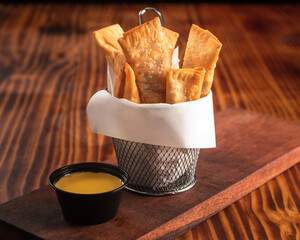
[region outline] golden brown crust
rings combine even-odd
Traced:
[[[125,78],[125,74],[124,69],[126,61],[126,59],[123,53],[116,51],[113,55],[114,60],[113,64],[114,74],[113,91],[112,94],[113,96],[118,98],[122,98],[124,92]]]
[[[200,66],[205,68],[206,72],[204,79],[201,97],[206,96],[209,92],[213,82],[214,71],[222,45],[216,37],[211,33],[207,30],[201,28],[194,24],[193,24],[190,30],[186,49],[183,62],[183,68],[194,68]]]
[[[124,98],[131,101],[136,103],[140,103],[140,98],[138,89],[136,83],[135,75],[133,70],[129,64],[127,63],[125,63],[125,81],[123,98]]]
[[[165,35],[166,39],[168,42],[169,46],[173,49],[175,48],[179,35],[178,33],[171,30],[167,28],[163,27],[162,27],[164,35]]]
[[[119,43],[126,57],[127,61],[135,72],[136,80],[142,103],[161,103],[165,102],[165,93],[166,89],[165,80],[167,72],[171,67],[172,54],[177,40],[178,34],[164,30],[161,25],[159,18],[157,17],[152,20],[132,29],[124,34],[123,38],[119,38]]]
[[[101,49],[103,49],[106,55],[108,61],[111,66],[113,66],[114,62],[114,53],[117,51],[122,52],[122,50],[118,42],[118,39],[122,37],[124,32],[120,25],[119,24],[115,24],[98,30],[94,32],[94,36],[97,42]]]
[[[168,72],[166,80],[166,102],[171,104],[196,100],[200,98],[203,81],[205,73],[205,69],[199,67],[195,69],[173,69]]]

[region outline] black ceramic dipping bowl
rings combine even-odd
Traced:
[[[120,203],[123,190],[128,181],[128,175],[125,171],[118,167],[110,164],[89,162],[87,163],[82,163],[65,166],[54,171],[49,178],[49,184],[55,191],[65,219],[66,220],[77,224],[88,225],[103,223],[111,219],[116,216]],[[98,172],[102,172],[111,174],[121,179],[123,183],[122,186],[114,190],[108,192],[95,194],[82,194],[67,192],[56,187],[55,186],[56,182],[63,176],[76,172],[84,172],[82,171]]]

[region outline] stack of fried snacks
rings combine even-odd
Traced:
[[[190,31],[184,57],[182,69],[172,69],[172,56],[179,34],[161,26],[158,16],[152,20],[134,28],[124,33],[120,25],[116,24],[93,32],[99,46],[104,50],[108,62],[112,67],[114,71],[113,96],[119,98],[124,98],[136,103],[168,103],[172,104],[176,103],[196,100],[207,95],[210,91],[213,81],[214,71],[222,45],[215,36],[208,31],[201,28],[193,24]]]

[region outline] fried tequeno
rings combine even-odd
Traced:
[[[125,71],[125,78],[124,89],[123,98],[124,98],[131,101],[135,103],[140,103],[140,98],[138,89],[136,83],[135,74],[133,70],[130,65],[126,62],[125,65],[124,69]]]
[[[119,43],[126,57],[127,61],[134,71],[136,79],[136,83],[139,90],[141,101],[143,103],[161,103],[165,102],[166,90],[166,83],[165,81],[167,72],[171,67],[172,54],[178,37],[178,33],[163,30],[158,16],[151,21],[147,22],[142,25],[138,26],[123,34],[123,38],[119,38]]]
[[[176,45],[178,37],[179,37],[179,34],[178,33],[171,30],[167,28],[163,27],[162,28],[162,29],[166,39],[167,42],[168,40],[168,44],[173,50],[171,51],[173,51]],[[172,53],[173,55],[173,52]]]
[[[214,71],[222,45],[216,37],[211,33],[207,30],[201,28],[194,24],[193,24],[190,30],[182,67],[187,68],[204,67],[206,71],[203,84],[201,96],[202,97],[206,96],[209,92],[211,88],[213,81]]]
[[[114,53],[117,51],[123,52],[118,42],[118,39],[122,37],[124,32],[120,25],[119,24],[115,24],[98,30],[94,32],[94,36],[99,46],[103,49],[106,54],[107,59],[110,65],[113,67],[114,61]]]
[[[131,67],[126,61],[126,59],[123,53],[119,52],[115,52],[114,55],[114,75],[113,90],[112,95],[117,98],[124,98],[136,103],[140,103],[140,99],[138,90],[136,85],[134,72]]]
[[[193,69],[173,69],[168,71],[166,81],[166,103],[172,104],[196,100],[200,98],[202,87],[203,81],[205,74],[205,69],[201,67]]]
[[[125,71],[125,67],[126,59],[124,54],[117,40],[122,37],[124,32],[122,28],[121,28],[119,24],[109,26],[94,32],[94,35],[98,44],[104,51],[109,64],[113,67],[114,71],[114,78],[112,95],[118,98],[122,98],[124,94],[125,78],[126,76]]]
[[[125,67],[126,59],[123,53],[117,51],[112,55],[114,60],[113,64],[114,74],[113,88],[112,93],[113,96],[118,98],[122,98],[124,93],[125,77],[125,73],[124,69]]]

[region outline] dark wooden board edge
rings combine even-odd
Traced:
[[[180,215],[176,218],[164,224],[139,238],[140,240],[153,239],[173,239],[179,236],[224,209],[272,179],[290,168],[300,162],[300,146],[291,151],[273,161],[273,162],[261,168],[237,183],[232,185],[225,190],[186,212]],[[218,211],[211,213],[211,207],[215,202],[219,202]],[[180,227],[183,220],[187,223],[185,226]],[[245,184],[252,187],[244,188]]]
[[[5,222],[0,219],[0,239],[5,240],[5,239],[14,240],[40,240],[41,238],[15,226],[9,223]]]

